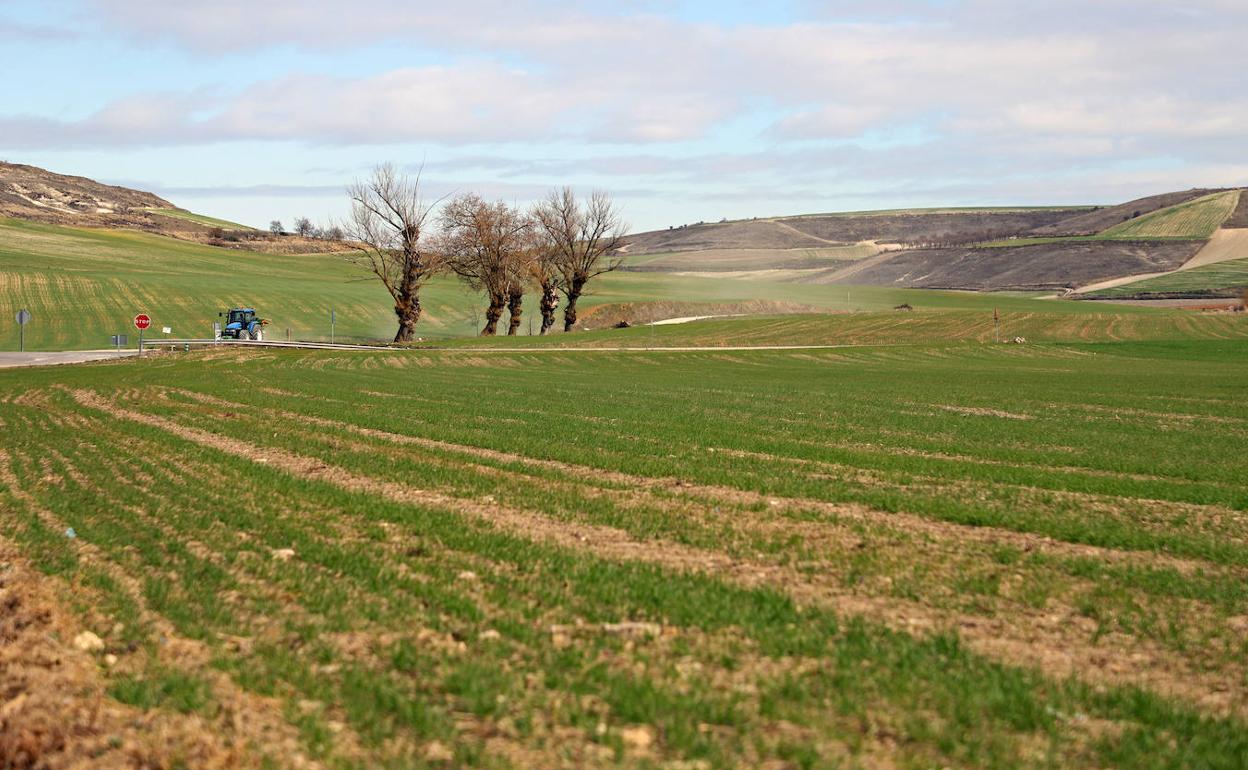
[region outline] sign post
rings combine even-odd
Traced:
[[[151,326],[151,318],[146,314],[141,313],[136,315],[133,322],[135,327],[139,330],[139,354],[143,355],[144,331]]]
[[[20,309],[16,315],[16,320],[19,326],[20,344],[20,351],[24,353],[24,332],[25,326],[32,318],[31,313],[25,309]]]
[[[335,336],[336,314],[335,310],[331,308],[331,339],[330,341],[331,345],[334,344]]]

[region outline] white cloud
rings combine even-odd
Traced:
[[[1144,183],[1120,170],[1158,167],[1157,183],[1202,184],[1237,182],[1248,99],[1241,79],[1248,66],[1248,4],[1240,0],[1125,0],[1006,3],[990,0],[808,2],[804,21],[724,23],[663,14],[664,3],[647,3],[643,14],[608,2],[466,0],[438,5],[407,0],[357,0],[349,6],[326,0],[223,0],[213,3],[142,0],[80,0],[88,22],[103,24],[130,44],[177,51],[194,62],[211,63],[218,57],[301,63],[299,72],[258,69],[252,82],[191,82],[183,93],[137,91],[82,119],[0,113],[0,149],[194,145],[257,140],[327,152],[358,146],[430,147],[448,172],[510,180],[511,185],[545,184],[567,174],[659,187],[691,197],[793,191],[896,190],[993,191],[1012,184],[1018,190],[1107,174],[1102,190]],[[919,146],[884,146],[879,136],[906,136],[909,128]],[[386,52],[341,68],[338,58],[376,49]],[[406,46],[420,52],[417,66],[393,52]]]
[[[82,123],[44,125],[49,143],[64,135],[107,144],[131,131],[132,142],[190,143],[255,138],[330,144],[380,144],[423,141],[451,144],[530,141],[642,143],[702,140],[735,119],[764,114],[778,115],[765,135],[770,140],[846,139],[921,116],[944,115],[948,127],[963,131],[1009,129],[1079,138],[1142,130],[1193,139],[1223,136],[1240,120],[1248,101],[1239,82],[1246,59],[1241,40],[1248,29],[1248,12],[1225,0],[1193,0],[1180,14],[1171,4],[1149,0],[1082,3],[1066,0],[1020,5],[976,0],[948,3],[917,2],[809,4],[817,21],[729,26],[650,15],[629,15],[560,0],[521,0],[507,4],[470,0],[447,6],[398,0],[358,0],[349,7],[323,0],[221,0],[212,4],[150,0],[87,0],[104,21],[140,40],[169,42],[203,51],[295,45],[314,53],[399,39],[450,52],[439,67],[402,67],[354,78],[273,73],[195,118],[169,113],[187,99],[140,97],[115,104]]]

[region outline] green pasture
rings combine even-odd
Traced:
[[[1236,259],[1190,269],[1098,291],[1096,295],[1113,297],[1168,293],[1193,292],[1227,293],[1248,288],[1248,259]]]
[[[105,348],[112,334],[136,335],[130,320],[139,311],[151,315],[155,330],[171,326],[173,337],[207,337],[219,312],[233,306],[254,306],[271,321],[269,337],[316,341],[329,340],[331,308],[336,313],[336,339],[350,342],[384,341],[392,338],[394,323],[389,296],[369,274],[340,255],[279,255],[218,248],[139,232],[65,228],[13,220],[0,220],[0,349],[17,349],[19,336],[12,316],[23,307],[35,316],[27,329],[28,349]],[[844,315],[789,322],[742,320],[713,332],[726,343],[738,335],[755,342],[824,344],[848,341],[899,342],[983,339],[984,322],[995,309],[1006,315],[1005,333],[1045,339],[1079,339],[1104,333],[1105,337],[1202,336],[1209,323],[1178,312],[1117,308],[1112,311],[1085,303],[1040,299],[1035,294],[934,291],[621,271],[596,278],[580,304],[583,312],[604,304],[666,303],[674,316],[699,315],[699,307],[765,299]],[[442,277],[426,287],[422,297],[426,309],[417,331],[425,343],[473,337],[481,324],[482,300],[452,279]],[[521,332],[526,335],[533,319],[534,297],[529,297]],[[685,336],[687,330],[660,328],[649,334],[662,338]],[[913,316],[897,314],[891,309],[905,303],[916,309]],[[637,330],[611,338],[641,339]],[[556,333],[559,345],[571,341]]]
[[[1147,214],[1124,222],[1101,233],[1102,237],[1111,239],[1162,238],[1179,238],[1208,239],[1226,220],[1235,209],[1241,193],[1238,189],[1213,194]]]
[[[331,767],[694,767],[1239,768],[1248,763],[1248,652],[1238,621],[1248,613],[1247,481],[1238,447],[1248,434],[1243,340],[871,347],[813,352],[246,352],[170,353],[120,363],[0,373],[0,535],[18,545],[121,660],[101,670],[111,697],[149,715],[186,713],[228,737],[241,720],[222,685],[271,700],[297,737],[297,746],[252,745],[266,767],[296,766],[298,754]],[[622,622],[660,630],[631,636],[602,630]],[[191,639],[206,655],[176,657]]]
[[[1238,189],[1208,195],[1185,203],[1169,207],[1128,220],[1094,235],[1021,238],[1004,239],[977,244],[980,248],[1004,248],[1078,241],[1132,240],[1152,241],[1161,240],[1208,240],[1222,225],[1236,208],[1241,193]]]
[[[181,209],[154,209],[148,209],[149,212],[161,216],[181,220],[212,227],[216,227],[228,230],[254,230],[255,228],[230,221],[199,214]]]

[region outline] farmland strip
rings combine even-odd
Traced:
[[[236,454],[250,454],[270,466],[299,477],[328,483],[348,490],[377,495],[401,503],[430,506],[472,516],[519,535],[576,550],[585,550],[608,560],[650,562],[675,570],[706,573],[746,587],[771,586],[787,592],[801,603],[827,606],[845,615],[863,615],[901,630],[923,633],[942,629],[951,621],[974,651],[1008,663],[1035,666],[1051,675],[1078,676],[1102,683],[1128,683],[1179,696],[1214,712],[1247,714],[1244,688],[1226,681],[1225,671],[1212,674],[1178,663],[1166,652],[1142,641],[1133,646],[1131,656],[1117,656],[1083,640],[1084,634],[1061,616],[1028,618],[1021,632],[1005,619],[944,615],[916,603],[893,598],[854,596],[827,576],[806,576],[794,570],[663,541],[637,541],[621,530],[601,526],[557,521],[531,511],[468,500],[357,474],[314,458],[270,447],[261,449],[215,433],[185,426],[159,416],[123,409],[90,390],[72,390],[74,398],[84,406],[163,430],[190,442]]]

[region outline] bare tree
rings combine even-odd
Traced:
[[[296,234],[302,237],[310,237],[314,234],[315,227],[308,217],[300,217],[295,220],[294,227]]]
[[[439,246],[445,257],[448,268],[475,290],[485,292],[487,299],[486,322],[481,332],[482,337],[495,335],[504,306],[510,306],[512,314],[510,333],[519,327],[519,316],[524,284],[516,280],[520,272],[518,265],[528,254],[530,222],[518,211],[502,202],[488,203],[475,194],[462,194],[448,202],[443,208],[439,217],[442,230]]]
[[[560,269],[560,250],[541,226],[534,228],[531,258],[526,263],[531,281],[539,292],[539,310],[541,317],[540,334],[545,336],[554,325],[559,302],[558,298],[562,285],[562,273]]]
[[[524,220],[524,229],[520,234],[518,247],[510,259],[506,260],[507,282],[507,306],[510,314],[507,335],[516,336],[521,326],[523,297],[529,287],[536,284],[541,288],[541,284],[537,280],[536,265],[540,258],[539,241],[533,220],[517,213]]]
[[[270,233],[274,235],[279,235],[283,232],[283,228],[282,223],[278,220],[273,220],[270,222],[269,229]]]
[[[377,166],[368,181],[358,181],[347,188],[352,206],[351,220],[346,227],[347,242],[355,252],[352,260],[368,268],[383,284],[392,296],[399,327],[394,342],[410,342],[414,337],[414,329],[421,316],[420,292],[424,285],[443,268],[437,254],[427,250],[423,242],[425,222],[431,209],[420,199],[419,176],[413,179],[399,173],[392,164]]]
[[[569,186],[551,193],[534,207],[533,215],[557,256],[556,260],[561,276],[561,288],[566,298],[564,313],[564,331],[570,331],[577,321],[577,302],[591,278],[619,268],[623,258],[613,255],[623,243],[626,228],[610,195],[602,191],[594,191],[584,203],[579,202]]]

